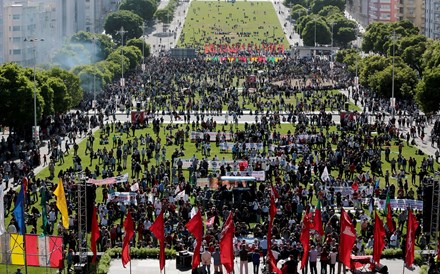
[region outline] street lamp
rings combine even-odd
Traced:
[[[93,75],[93,97],[92,108],[96,109],[96,68],[94,68]],[[96,60],[95,55],[96,57],[96,42],[97,38],[95,37],[92,38],[93,46],[93,55],[91,59],[91,62],[93,66],[95,63],[94,61]]]
[[[392,68],[392,91],[390,103],[391,105],[392,117],[394,120],[395,112],[395,103],[394,90],[395,72],[395,43],[397,39],[396,34],[394,29],[391,38],[393,43]]]
[[[121,26],[121,29],[116,33],[121,35],[121,64],[122,68],[120,84],[123,92],[124,90],[125,85],[124,72],[124,53],[123,49],[124,43],[124,34],[128,32],[124,30],[123,26]]]
[[[36,77],[36,61],[37,63],[36,54],[35,43],[42,41],[44,41],[44,39],[34,38],[29,39],[25,38],[23,42],[28,42],[32,43],[33,50],[34,52],[33,73],[34,95],[33,93],[34,113],[34,125],[32,133],[33,133],[33,137],[35,144],[35,146],[37,146],[39,139],[39,130],[37,126],[37,98]]]
[[[141,66],[142,72],[145,72],[145,52],[144,54],[145,50],[145,30],[146,26],[144,21],[141,27],[142,29],[143,34],[142,32],[142,64]]]

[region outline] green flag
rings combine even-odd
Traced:
[[[390,199],[388,191],[387,190],[386,201],[384,212],[386,214],[388,214],[388,208],[390,204]]]
[[[41,198],[42,216],[42,221],[43,235],[46,235],[47,233],[47,219],[46,202],[46,191],[47,191],[45,187],[44,186],[41,190]]]

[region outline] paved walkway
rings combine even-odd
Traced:
[[[116,259],[111,261],[111,262],[108,274],[143,274],[147,273],[156,274],[160,273],[159,268],[159,261],[154,259],[138,260],[132,260],[131,265],[131,271],[130,269],[130,265],[127,265],[126,268],[122,268],[122,263],[120,259]],[[403,260],[391,260],[381,259],[381,264],[386,265],[388,268],[389,273],[401,273],[403,269]],[[176,269],[176,260],[167,260],[166,263],[165,270],[164,274],[170,274],[191,273],[191,270],[183,271]],[[237,256],[234,266],[234,273],[240,273],[239,268],[240,264]],[[413,270],[404,269],[406,273],[419,273],[419,267],[417,267]],[[253,267],[252,263],[248,263],[248,273],[253,273]],[[211,265],[211,273],[214,273],[213,265]],[[261,263],[260,267],[260,273],[262,273],[261,269],[263,266]],[[227,273],[224,269],[222,273]],[[348,274],[352,272],[347,271]]]

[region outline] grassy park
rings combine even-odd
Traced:
[[[233,3],[231,2],[209,1],[192,1],[184,25],[181,37],[178,42],[178,47],[195,46],[199,48],[206,44],[224,44],[249,43],[260,44],[263,42],[284,44],[287,49],[289,45],[285,36],[272,3],[255,1],[250,2],[242,1]]]

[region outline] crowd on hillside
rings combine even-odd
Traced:
[[[208,219],[215,217],[215,222],[205,230],[203,247],[215,257],[222,224],[230,212],[234,211],[236,253],[244,261],[249,252],[254,263],[264,260],[253,253],[266,255],[269,203],[269,183],[273,183],[281,195],[277,202],[277,214],[272,231],[274,242],[272,251],[277,259],[292,261],[288,273],[295,273],[302,249],[299,239],[302,217],[305,212],[314,213],[319,199],[321,205],[325,235],[313,234],[309,261],[312,274],[319,256],[320,268],[332,270],[337,259],[339,225],[338,216],[340,206],[348,208],[352,221],[359,224],[358,239],[352,253],[360,255],[372,247],[373,219],[367,210],[374,200],[397,199],[422,200],[424,183],[434,173],[438,155],[423,155],[421,162],[402,152],[425,136],[427,125],[434,122],[432,117],[420,115],[414,103],[403,101],[398,104],[395,121],[386,119],[385,113],[390,111],[387,101],[374,97],[367,90],[348,87],[350,97],[362,103],[364,110],[345,115],[335,129],[334,117],[324,111],[343,109],[346,95],[323,95],[324,83],[344,87],[351,74],[341,72],[328,79],[330,67],[325,62],[313,64],[299,60],[284,60],[274,64],[209,63],[211,62],[150,58],[145,73],[130,76],[125,87],[109,86],[99,99],[97,111],[90,109],[90,103],[84,102],[81,110],[45,119],[42,123],[42,133],[49,147],[49,155],[39,155],[32,145],[25,153],[13,134],[1,141],[1,151],[8,156],[0,167],[0,175],[4,182],[13,177],[16,184],[38,164],[49,166],[50,176],[45,179],[31,179],[27,189],[27,221],[32,233],[38,234],[43,230],[36,225],[41,212],[37,204],[44,191],[46,197],[51,197],[58,177],[63,177],[70,215],[69,230],[63,229],[54,199],[49,199],[47,205],[48,223],[46,228],[49,233],[63,236],[66,248],[78,252],[77,186],[70,175],[81,170],[90,178],[99,179],[129,174],[128,180],[97,188],[102,194],[102,200],[96,200],[101,233],[98,249],[102,251],[121,244],[123,233],[122,224],[127,212],[131,212],[136,224],[135,246],[143,247],[156,246],[157,242],[148,229],[161,210],[166,207],[166,243],[178,251],[194,249],[194,239],[184,227],[198,207]],[[394,213],[394,229],[387,228],[386,247],[393,248],[404,246],[404,227],[407,211],[398,208]],[[145,121],[121,122],[116,118],[118,110],[129,111],[138,107],[146,110]],[[263,174],[261,181],[249,183],[233,182],[218,185],[221,176],[254,174]],[[416,215],[421,225],[417,231],[417,244],[423,249],[428,247],[431,235],[423,233],[423,213],[417,210]],[[249,104],[254,111],[255,123],[246,123],[242,130],[235,126]],[[246,78],[249,72],[259,74],[254,90],[240,89],[240,79]],[[6,192],[4,201],[6,213],[11,214],[17,193],[11,189]],[[166,124],[160,115],[170,115],[187,123],[172,125]],[[127,202],[115,202],[114,196],[122,192],[134,192]],[[210,116],[219,114],[226,106],[229,114],[225,114],[225,123],[216,123]],[[279,126],[283,121],[296,124],[287,134],[281,134]],[[79,142],[85,138],[87,159],[78,157]],[[191,140],[196,144],[197,154],[187,155],[185,143]],[[75,155],[70,168],[59,167],[67,154]],[[18,231],[13,217],[7,229],[11,232]],[[139,128],[152,127],[151,134],[139,134]],[[212,154],[212,147],[224,147],[221,155]],[[99,126],[99,145],[91,131]],[[192,131],[204,132],[203,136],[191,137]],[[376,114],[375,122],[371,124],[370,111]],[[407,134],[402,133],[402,128],[412,128]],[[390,170],[383,168],[385,162],[390,163]],[[159,132],[165,132],[166,138],[160,139]],[[171,155],[167,148],[171,146],[175,148]],[[336,176],[325,176],[325,170]],[[127,136],[126,142],[118,136]],[[399,148],[393,154],[390,148]],[[207,132],[214,132],[214,138]]]

